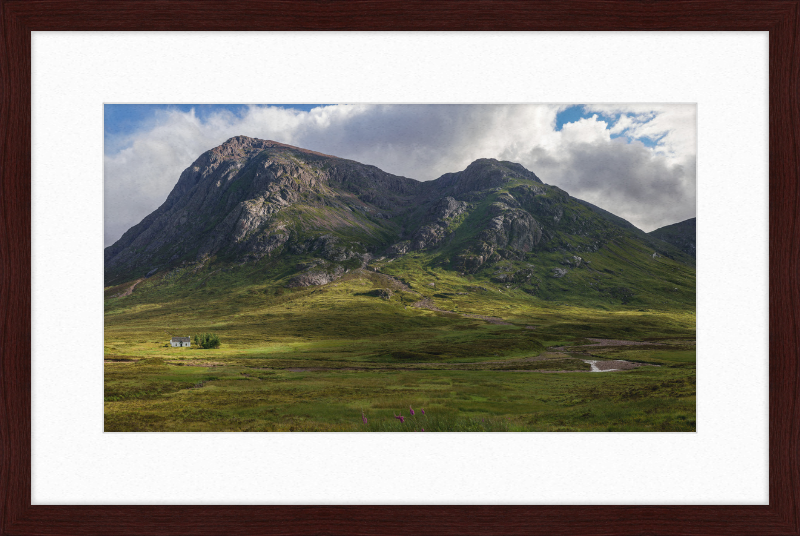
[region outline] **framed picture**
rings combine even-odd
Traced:
[[[798,233],[795,231],[798,140],[790,134],[797,129],[798,1],[769,1],[732,7],[720,2],[658,4],[655,7],[634,2],[309,4],[309,3],[110,3],[99,7],[71,1],[45,4],[9,1],[4,3],[2,534],[168,534],[182,531],[205,533],[798,534],[797,463],[796,321],[792,312],[797,302],[793,253]],[[103,190],[99,162],[79,166],[64,163],[62,181],[36,182],[50,153],[94,161],[102,102],[87,115],[75,96],[75,114],[31,104],[53,82],[44,75],[60,73],[58,66],[43,60],[56,42],[39,37],[51,32],[83,31],[51,35],[81,44],[62,49],[81,52],[62,84],[80,79],[104,86],[104,73],[94,69],[94,58],[107,62],[133,44],[145,61],[163,54],[165,61],[129,65],[131,96],[138,86],[153,87],[147,76],[161,76],[165,87],[182,80],[187,94],[174,92],[176,102],[198,102],[190,89],[206,83],[231,96],[238,83],[225,76],[224,49],[232,65],[253,44],[246,32],[311,30],[366,32],[434,30],[414,45],[400,33],[365,33],[361,42],[347,42],[342,32],[327,33],[329,55],[320,59],[352,70],[348,76],[358,75],[360,66],[366,89],[378,83],[407,90],[406,100],[389,93],[372,99],[385,102],[425,102],[397,73],[409,72],[403,63],[434,63],[447,48],[453,61],[469,61],[483,70],[470,78],[485,94],[456,92],[449,102],[520,102],[519,93],[497,95],[498,81],[512,73],[510,58],[523,49],[531,59],[528,38],[554,39],[537,50],[551,51],[563,63],[564,51],[555,52],[556,45],[575,51],[576,65],[585,65],[590,56],[604,78],[610,65],[602,64],[602,40],[608,40],[608,54],[620,49],[619,34],[585,34],[599,41],[578,43],[574,49],[549,31],[702,31],[684,35],[687,50],[674,41],[670,45],[686,57],[685,69],[698,79],[708,74],[694,65],[708,65],[717,50],[719,64],[747,63],[759,57],[757,32],[769,32],[769,62],[752,76],[764,86],[769,72],[769,437],[768,503],[730,497],[715,501],[698,490],[699,478],[669,499],[652,499],[652,505],[547,487],[552,481],[572,479],[577,485],[591,481],[566,471],[545,477],[534,495],[526,482],[532,460],[518,457],[517,464],[486,455],[504,446],[467,433],[459,446],[451,434],[426,444],[419,433],[391,444],[373,434],[371,444],[358,443],[343,434],[316,444],[286,434],[263,440],[264,435],[102,434],[102,410],[78,378],[98,379],[97,368],[79,360],[82,352],[91,363],[91,343],[72,340],[68,329],[80,319],[92,324],[90,300],[81,296],[85,281],[76,280],[74,268],[93,265],[96,255],[87,244],[99,224],[97,203],[79,201],[81,196],[61,196],[65,184],[82,190],[87,200]],[[763,392],[733,407],[699,412],[697,433],[683,436],[699,445],[724,426],[758,414],[767,398],[762,383],[760,390],[745,383],[735,383],[742,398]],[[756,325],[767,301],[759,282],[767,277],[752,277],[752,288],[740,288],[744,312],[727,302],[715,314],[736,326],[748,314]],[[57,242],[74,245],[76,255],[64,260],[63,281],[50,306],[41,301],[46,284],[41,265],[47,248],[61,251]],[[297,72],[282,70],[288,63],[264,57],[255,67],[272,77],[306,81],[319,57],[286,49]],[[765,459],[752,459],[736,473],[716,468],[714,478],[731,478],[731,487],[752,488],[754,497],[766,486]],[[217,480],[220,469],[244,471],[248,459],[262,477],[267,467],[280,476],[261,480],[261,487],[273,487],[267,495],[237,489],[237,480]],[[564,454],[580,443],[597,449],[625,449],[625,435],[560,434],[559,443]],[[765,194],[763,136],[749,141],[754,172],[745,186],[753,200]],[[692,40],[706,38],[706,32],[754,32],[756,53]],[[499,436],[511,454],[536,444],[541,461],[560,468],[553,449],[534,435]],[[108,454],[92,454],[76,465],[71,450],[54,457],[47,444],[58,440],[92,453],[93,443],[118,448],[119,460]],[[645,476],[651,462],[652,483],[626,485],[638,489],[663,486],[670,461],[666,455],[638,461]],[[206,56],[207,69],[193,74],[175,67],[168,57],[184,58],[187,43]],[[127,487],[141,492],[135,500],[111,468],[139,449],[150,457],[135,458],[140,473],[127,473]],[[41,209],[54,201],[75,205],[43,235]],[[333,82],[327,87],[331,102],[370,102],[368,93],[348,92]],[[60,366],[47,351],[50,341],[70,370],[59,378],[44,374],[43,365]],[[768,433],[756,425],[725,436],[762,444]],[[439,74],[419,68],[416,86],[448,88]],[[746,197],[728,197],[723,187],[713,215],[743,208],[736,204]],[[766,117],[738,110],[751,133],[765,132]],[[575,89],[586,77],[572,78],[563,70],[565,102],[574,102]],[[405,472],[425,485],[396,493],[397,474]],[[408,56],[395,51],[383,65],[371,58],[370,50],[385,53],[397,39]],[[230,32],[244,33],[115,35],[113,31]],[[170,460],[181,467],[171,484],[158,478]],[[202,472],[216,489],[204,499],[189,487],[202,487]],[[513,32],[500,35],[496,44],[484,40],[489,34],[440,33],[442,31]],[[317,34],[276,33],[268,38],[313,40]],[[699,136],[714,120],[698,105]],[[741,337],[736,344],[749,350],[763,342],[755,335]],[[751,377],[766,376],[766,364],[754,358]],[[752,229],[764,229],[767,220],[753,208]],[[731,358],[727,363],[734,372],[747,371],[746,362]],[[457,488],[475,489],[480,482],[484,489],[474,495],[458,494]],[[449,89],[440,89],[427,102],[442,102]],[[671,87],[673,102],[693,101]],[[44,482],[60,480],[59,499]],[[228,456],[199,459],[197,453],[225,452]],[[387,448],[391,459],[365,453]],[[409,452],[408,459],[396,460],[397,446]],[[192,467],[179,465],[181,457],[201,462]],[[47,123],[48,112],[70,119]],[[514,486],[526,488],[519,500],[513,500]],[[758,251],[740,261],[752,267]],[[663,434],[662,448],[678,440]],[[437,499],[435,493],[449,488],[455,492]],[[520,68],[547,64],[519,61]],[[720,147],[709,161],[722,162]],[[743,145],[730,157],[739,163]],[[758,82],[741,87],[758,92]],[[53,326],[44,340],[41,326]],[[697,327],[721,325],[708,322],[708,316]],[[761,235],[750,233],[751,247]],[[698,448],[695,456],[714,456]],[[763,479],[750,481],[750,476],[761,472]],[[72,144],[85,140],[87,150]]]
[[[350,104],[135,104],[104,104],[104,431],[109,432],[696,432],[695,362],[696,104]],[[293,392],[308,391],[310,400],[298,401]],[[281,46],[263,41],[256,48]]]

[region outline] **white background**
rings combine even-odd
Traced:
[[[768,240],[768,33],[270,33],[33,33],[33,130],[33,328],[32,503],[41,504],[767,504],[768,498]],[[103,102],[229,103],[248,102],[423,102],[452,103],[517,102],[698,102],[698,377],[697,433],[383,434],[175,433],[103,434],[103,226]]]

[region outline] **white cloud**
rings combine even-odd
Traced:
[[[633,120],[631,115],[624,114],[626,115],[621,115],[617,122],[613,126],[610,130],[610,134],[620,134],[630,128],[633,124]]]
[[[574,144],[589,143],[595,144],[610,141],[610,133],[608,129],[608,125],[605,121],[599,120],[596,114],[589,118],[582,118],[577,121],[563,125],[561,133],[561,146],[569,146]]]
[[[590,105],[585,108],[593,115],[555,130],[556,114],[567,105],[340,105],[315,108],[308,112],[262,106],[250,106],[240,116],[224,110],[200,119],[194,112],[160,111],[143,130],[109,140],[105,163],[106,246],[110,244],[162,203],[183,170],[205,151],[238,134],[269,139],[371,164],[392,173],[422,180],[431,180],[444,173],[462,170],[475,159],[485,157],[517,161],[536,173],[544,182],[561,187],[574,196],[588,200],[648,230],[694,216],[695,180],[695,105]],[[644,137],[660,140],[652,149],[634,140]],[[612,141],[611,134],[622,134],[621,138]]]
[[[644,137],[654,140],[661,138],[657,143],[656,148],[667,155],[679,158],[683,156],[696,154],[696,106],[692,104],[657,104],[613,105],[590,105],[586,106],[587,111],[609,115],[624,114],[620,121],[624,121],[623,126],[627,128],[625,135],[637,139]]]

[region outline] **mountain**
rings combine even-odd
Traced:
[[[274,142],[238,136],[203,154],[185,170],[163,204],[105,250],[106,279],[117,280],[157,271],[185,261],[203,262],[213,256],[243,261],[257,260],[278,250],[302,251],[321,248],[336,258],[352,256],[389,241],[398,234],[398,227],[390,218],[398,209],[409,205],[421,189],[419,182],[385,173],[377,168]],[[333,252],[338,242],[353,246]],[[329,232],[327,239],[320,236]]]
[[[694,304],[694,250],[664,238],[663,229],[647,234],[623,219],[546,183],[518,163],[479,158],[463,170],[425,182],[394,175],[369,165],[271,141],[238,136],[202,154],[181,176],[163,204],[105,250],[105,286],[115,286],[145,278],[156,280],[183,277],[187,292],[233,270],[247,274],[246,279],[293,288],[327,284],[354,270],[379,271],[405,281],[411,271],[444,270],[463,281],[520,291],[544,300],[577,301],[588,304],[611,303],[645,306],[675,302]]]
[[[650,236],[671,244],[687,255],[694,257],[696,256],[696,218],[691,218],[684,221],[659,228],[649,233]]]

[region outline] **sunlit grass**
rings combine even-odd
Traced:
[[[389,278],[368,270],[354,271],[330,285],[290,290],[282,285],[292,272],[279,264],[221,270],[211,267],[156,276],[140,283],[129,297],[111,298],[117,287],[106,290],[105,363],[105,431],[411,431],[409,407],[425,408],[426,431],[691,431],[695,430],[694,307],[680,302],[648,307],[598,304],[547,300],[425,263],[422,256],[411,256],[377,267],[386,274],[396,274],[412,287],[408,291],[396,287],[388,300],[370,294],[373,289],[387,288]],[[585,337],[661,341],[661,347],[590,348],[593,358],[618,358],[660,365],[612,373],[588,373],[584,361],[564,355],[532,361],[549,347],[584,343]],[[205,332],[216,332],[223,343],[219,349],[171,348],[169,337]],[[425,297],[450,314],[412,307]],[[500,318],[509,325],[462,317],[461,312]],[[546,373],[551,369],[577,372]],[[369,424],[362,423],[362,410]]]

